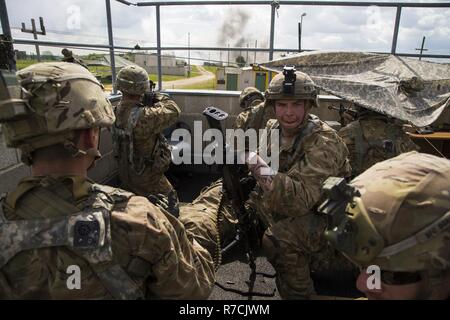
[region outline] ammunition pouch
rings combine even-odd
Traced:
[[[130,113],[127,125],[125,129],[114,126],[112,131],[114,144],[114,157],[127,156],[130,167],[139,175],[143,174],[146,169],[156,173],[163,173],[168,170],[171,162],[171,148],[166,138],[161,134],[159,134],[152,152],[149,156],[137,155],[135,150],[134,141],[134,130],[144,108],[142,104],[135,106]]]

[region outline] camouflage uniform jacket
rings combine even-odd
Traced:
[[[101,199],[111,204],[111,209],[108,213],[110,230],[110,242],[112,249],[112,259],[118,268],[122,269],[140,290],[143,298],[176,299],[202,299],[207,298],[214,283],[213,263],[210,254],[186,233],[184,225],[163,210],[153,205],[144,197],[136,196],[123,190],[93,184],[85,178],[74,176],[55,178],[47,176],[27,178],[21,181],[16,190],[8,194],[3,204],[4,216],[9,223],[16,221],[42,221],[49,218],[64,219],[86,209],[88,200],[95,187],[100,191]],[[49,246],[41,248],[25,250],[15,254],[0,270],[0,298],[27,299],[112,299],[111,291],[99,275],[108,265],[103,262],[96,264],[81,256],[81,251],[73,246]],[[79,266],[81,273],[81,288],[69,290],[67,286],[69,266]],[[116,281],[119,287],[124,285],[123,282]],[[4,244],[8,239],[0,239]],[[48,237],[38,243],[47,241]]]
[[[268,107],[265,103],[259,100],[255,100],[251,105],[238,115],[235,121],[233,128],[236,129],[242,129],[245,131],[250,128],[252,128],[257,130],[265,128],[268,120],[275,118],[274,112],[272,107]]]
[[[306,214],[313,207],[320,197],[322,183],[330,176],[339,176],[344,177],[349,176],[351,170],[347,159],[348,151],[342,140],[333,129],[313,115],[309,115],[309,119],[295,138],[291,142],[284,144],[280,142],[279,159],[279,169],[273,180],[273,190],[265,193],[258,185],[250,196],[249,205],[256,210],[268,228],[278,221],[288,217],[298,217]],[[270,120],[267,124],[268,129],[279,129],[279,124],[277,120]],[[270,135],[268,140],[270,144]]]
[[[349,151],[349,158],[352,169],[352,177],[357,176],[375,164],[406,152],[418,150],[418,146],[414,144],[407,134],[403,130],[401,125],[394,123],[382,115],[369,115],[362,116],[341,129],[338,133],[346,144]]]
[[[116,153],[118,157],[119,169],[119,176],[124,188],[137,194],[146,196],[150,193],[158,193],[167,194],[173,190],[173,187],[164,175],[164,172],[168,170],[171,160],[170,149],[165,139],[162,135],[162,131],[173,124],[181,113],[180,109],[172,99],[165,95],[157,93],[155,106],[143,106],[132,101],[122,100],[115,111],[116,117],[116,121],[113,128]],[[117,132],[125,132],[131,135],[132,143],[126,138],[121,137]],[[129,129],[130,121],[132,121],[133,128]],[[130,155],[132,158],[132,163],[130,163]]]

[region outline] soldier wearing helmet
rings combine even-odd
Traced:
[[[245,131],[251,128],[257,130],[257,134],[259,129],[264,129],[268,120],[274,118],[273,108],[267,108],[264,102],[265,100],[264,95],[257,89],[253,87],[247,87],[241,92],[239,100],[240,104],[240,107],[244,109],[237,117],[234,124],[233,129],[241,129]]]
[[[323,186],[326,191],[334,188],[334,192],[328,192],[328,200],[319,208],[319,212],[326,213],[331,222],[325,236],[332,244],[356,264],[361,267],[361,272],[357,280],[357,287],[370,299],[448,299],[450,295],[450,250],[449,246],[450,232],[450,161],[433,155],[410,152],[376,164],[353,180],[350,187],[333,182],[332,178]],[[337,191],[345,188],[352,191],[345,194]]]
[[[264,101],[264,97],[263,95],[257,88],[253,87],[248,87],[243,90],[242,91],[239,98],[240,107],[245,110],[246,109],[250,107],[255,106],[259,104]]]
[[[111,104],[105,96],[101,85],[89,71],[77,64],[61,62],[35,64],[18,72],[16,78],[13,73],[0,72],[1,101],[0,120],[7,145],[21,149],[23,162],[31,166],[32,176],[21,181],[17,188],[0,200],[0,298],[57,299],[114,299],[163,298],[202,299],[208,296],[214,283],[214,271],[210,253],[198,244],[196,235],[190,230],[188,235],[184,225],[166,211],[157,207],[146,199],[123,190],[97,184],[87,178],[88,169],[100,155],[98,148],[101,127],[110,127],[115,119]]]
[[[394,157],[402,153],[418,150],[418,146],[412,141],[403,129],[402,123],[398,120],[391,118],[379,113],[363,108],[359,108],[356,119],[339,130],[338,134],[345,142],[349,151],[349,158],[352,169],[352,176],[354,177],[360,174],[378,162]]]
[[[320,195],[322,183],[330,176],[346,177],[351,173],[347,158],[348,152],[346,147],[335,131],[311,113],[311,109],[318,105],[317,90],[309,76],[294,69],[285,67],[284,71],[273,78],[265,95],[267,105],[274,109],[276,120],[270,120],[267,124],[267,128],[277,130],[280,134],[279,169],[272,175],[263,174],[261,169],[269,167],[257,154],[248,157],[249,168],[258,183],[254,191],[252,191],[248,205],[256,211],[266,228],[262,243],[264,251],[277,272],[277,286],[281,296],[286,299],[300,299],[309,298],[316,293],[309,272],[331,265],[338,267],[334,254],[320,237],[321,223],[310,211]],[[349,265],[342,259],[345,269]]]
[[[277,119],[268,121],[266,128],[280,132],[279,169],[271,175],[262,172],[264,168],[267,173],[271,169],[258,154],[253,152],[246,152],[248,167],[258,183],[251,192],[246,207],[252,217],[256,215],[265,228],[262,244],[265,253],[277,272],[277,287],[283,299],[304,299],[311,298],[316,294],[310,274],[313,271],[323,271],[333,269],[351,270],[355,267],[338,252],[326,243],[323,237],[326,221],[311,211],[320,196],[322,183],[330,176],[349,176],[351,170],[347,159],[348,151],[344,143],[334,130],[309,112],[313,106],[318,106],[317,93],[314,84],[308,76],[291,68],[273,78],[265,94],[267,107],[272,108]],[[218,237],[224,245],[233,238],[238,221],[228,202],[223,202],[222,184],[219,180],[208,188],[190,205],[181,207],[180,218],[186,225],[194,226],[202,235],[203,243],[212,251],[217,244]],[[206,217],[210,220],[218,216],[222,217],[217,228],[205,228],[203,221]],[[270,136],[267,141],[271,143]]]
[[[142,196],[152,199],[158,198],[168,204],[168,209],[173,215],[178,216],[178,198],[176,192],[164,173],[168,170],[171,162],[171,150],[163,134],[163,130],[175,123],[181,111],[175,102],[166,95],[153,92],[150,83],[147,72],[138,66],[128,66],[120,70],[117,76],[117,89],[121,91],[123,95],[122,99],[115,112],[117,118],[113,128],[114,146],[119,165],[119,177],[124,188]],[[144,94],[150,97],[152,101],[143,102],[142,98]]]

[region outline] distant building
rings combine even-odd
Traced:
[[[187,76],[187,65],[185,61],[180,59],[176,59],[175,55],[165,55],[161,57],[161,62],[162,74],[167,75],[172,75]],[[136,53],[134,56],[134,62],[138,65],[145,69],[148,73],[152,74],[156,74],[158,71],[158,66],[157,55],[153,53],[152,54],[140,53]]]
[[[266,90],[270,81],[269,76],[269,72],[256,66],[251,66],[247,67],[240,68],[234,67],[230,67],[218,68],[216,72],[217,85],[217,89],[219,90],[240,91],[250,86],[255,87],[262,92]]]

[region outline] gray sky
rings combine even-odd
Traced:
[[[302,47],[306,49],[326,49],[380,51],[389,52],[391,47],[395,16],[395,8],[366,7],[325,7],[282,5],[278,11],[275,28],[275,47],[298,49],[298,24],[301,13],[307,13],[303,20]],[[268,47],[270,26],[270,5],[252,5],[236,6],[170,6],[161,8],[161,34],[163,46],[187,46],[189,32],[191,46],[248,46],[253,47],[256,40],[259,47]],[[108,43],[105,0],[6,0],[14,38],[31,39],[33,35],[20,32],[21,22],[25,22],[27,27],[31,27],[30,18],[44,17],[48,35],[38,37],[45,40],[104,44]],[[397,52],[412,53],[420,46],[423,35],[427,38],[425,45],[430,54],[450,54],[450,9],[439,9],[405,8],[402,13]],[[142,46],[156,46],[155,8],[151,7],[129,7],[111,0],[115,44],[121,46],[133,46],[138,43]],[[194,57],[198,57],[227,60],[227,53],[212,52],[190,53]],[[268,54],[259,54],[257,60],[262,63],[268,59]],[[49,50],[59,54],[60,48],[41,47],[41,51]],[[28,52],[34,51],[34,46],[15,46]],[[404,1],[402,2],[450,2],[450,1]],[[79,54],[85,54],[93,51],[75,50]],[[178,56],[187,56],[187,52],[177,51]],[[253,63],[253,53],[249,53],[249,61]]]

